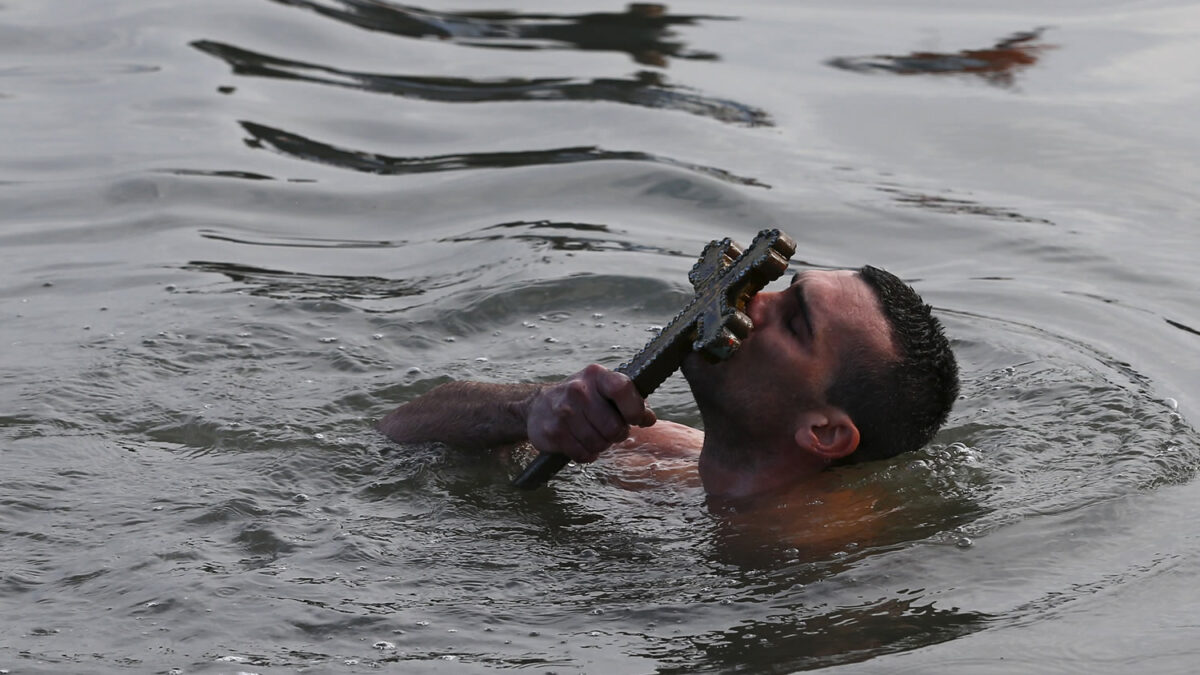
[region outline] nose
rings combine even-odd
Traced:
[[[746,314],[751,320],[755,329],[765,325],[774,307],[782,296],[782,292],[760,292],[752,297],[746,308]]]

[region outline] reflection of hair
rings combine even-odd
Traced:
[[[899,353],[899,359],[884,361],[856,350],[844,355],[841,371],[827,393],[828,401],[849,413],[860,433],[859,447],[850,457],[855,461],[886,458],[922,447],[931,440],[945,420],[958,393],[958,369],[955,358],[939,321],[932,316],[931,309],[911,287],[889,272],[867,265],[858,272],[874,291],[891,328],[893,343]]]

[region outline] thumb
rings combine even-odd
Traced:
[[[642,419],[638,422],[637,426],[644,427],[648,427],[654,425],[657,421],[657,417],[653,410],[648,406],[645,406]]]

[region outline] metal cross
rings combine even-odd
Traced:
[[[771,281],[783,274],[796,248],[795,242],[777,229],[761,231],[745,251],[728,238],[708,243],[688,275],[696,294],[685,308],[629,361],[615,369],[630,377],[639,393],[645,398],[680,367],[685,356],[693,350],[714,361],[724,360],[733,354],[752,328],[752,322],[744,312],[749,299]],[[570,461],[566,455],[555,453],[541,453],[512,484],[518,488],[533,489],[543,484]]]

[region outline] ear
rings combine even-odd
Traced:
[[[800,416],[799,424],[794,436],[796,444],[806,452],[827,462],[843,458],[851,454],[857,449],[860,439],[860,433],[850,416],[839,408],[827,407],[821,409],[803,412]]]

